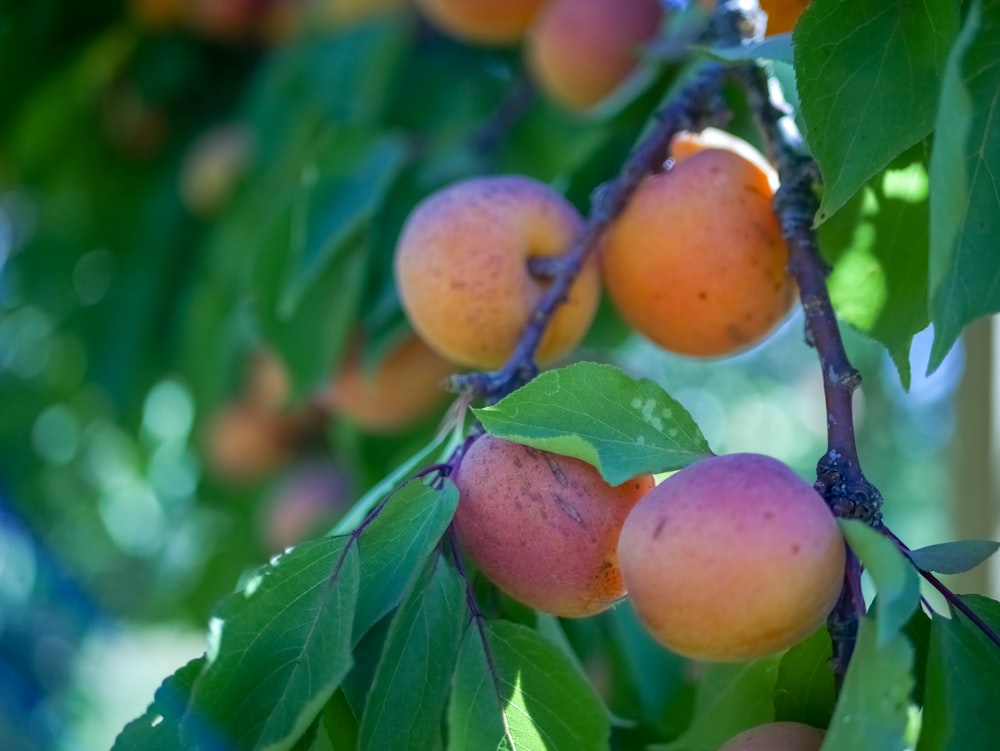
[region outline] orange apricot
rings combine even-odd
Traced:
[[[651,175],[639,184],[629,203],[605,235],[600,252],[606,290],[618,310],[635,329],[666,350],[689,356],[714,357],[733,354],[751,347],[771,332],[789,311],[796,298],[796,287],[786,268],[788,252],[771,205],[772,190],[767,173],[730,150],[708,148],[681,159],[668,171]]]
[[[809,0],[760,0],[760,8],[768,15],[766,30],[767,35],[776,35],[792,31],[800,15],[809,4]]]
[[[751,728],[732,737],[718,751],[819,751],[825,734],[822,730],[801,723],[784,721],[765,724]]]
[[[508,44],[516,41],[521,37],[544,0],[416,0],[416,4],[427,20],[444,32],[462,41],[480,44]]]
[[[654,36],[661,22],[663,7],[659,0],[551,0],[541,10],[529,30],[526,43],[527,67],[539,87],[557,101],[573,109],[585,109],[605,98],[629,75],[636,65],[640,45]]]
[[[604,611],[625,595],[616,548],[621,526],[632,506],[653,487],[653,476],[642,476],[612,487],[591,464],[485,435],[473,442],[453,478],[460,494],[454,521],[456,533],[466,552],[484,574],[503,591],[535,609],[565,617],[581,617]]]
[[[443,402],[448,393],[443,389],[443,382],[457,370],[456,366],[433,351],[418,337],[411,334],[394,347],[374,368],[366,369],[362,363],[361,346],[353,346],[332,384],[320,397],[320,405],[371,432],[392,432],[403,428],[428,415]]]
[[[415,331],[427,344],[454,363],[475,368],[496,368],[506,362],[551,281],[532,273],[530,259],[558,256],[567,251],[583,224],[576,209],[551,187],[530,178],[517,176],[493,176],[468,179],[434,193],[415,208],[403,228],[395,252],[395,277],[402,305]],[[537,352],[538,361],[553,361],[571,351],[585,335],[596,311],[600,293],[599,271],[595,258],[586,263],[570,289],[567,299],[557,308],[544,333]]]
[[[623,525],[618,550],[622,574],[638,616],[652,635],[670,649],[689,658],[716,661],[745,661],[779,651],[805,638],[823,622],[838,599],[843,580],[847,549],[835,519],[818,492],[779,460],[756,454],[735,454],[708,458],[690,465],[664,480],[635,506]]]

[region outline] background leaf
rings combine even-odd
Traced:
[[[402,604],[394,618],[377,672],[369,694],[361,724],[360,749],[431,749],[441,746],[441,718],[445,708],[463,631],[469,616],[464,583],[440,554],[431,560]]]
[[[949,45],[957,32],[958,10],[955,3],[872,3],[861,0],[814,0],[806,7],[793,32],[796,76],[807,140],[824,176],[824,192],[815,223],[822,224],[895,157],[928,135],[934,123],[940,81]]]
[[[542,751],[546,749],[607,750],[610,727],[607,713],[593,689],[558,649],[527,627],[504,621],[486,621],[481,634],[475,622],[467,629],[455,673],[448,713],[449,749],[457,751],[505,748],[511,751]]]
[[[578,458],[593,464],[610,484],[617,485],[641,474],[677,469],[712,454],[708,444],[685,408],[669,396],[659,385],[647,379],[633,379],[614,366],[581,362],[559,369],[545,372],[495,405],[473,411],[489,433],[502,438],[556,453]]]
[[[996,679],[1000,672],[1000,649],[962,615],[953,609],[950,619],[937,614],[933,615],[927,667],[922,728],[916,751],[958,751],[992,748],[1000,734],[1000,684]],[[971,595],[961,598],[995,630],[1000,630],[1000,603],[980,596]]]
[[[360,594],[354,618],[354,641],[359,640],[370,627],[396,605],[422,569],[424,561],[441,539],[457,507],[458,493],[453,484],[447,481],[441,490],[435,489],[413,479],[390,497],[379,514],[362,533],[358,545],[360,556]]]
[[[835,215],[819,228],[818,238],[824,255],[833,266],[828,282],[831,299],[840,318],[883,344],[895,363],[904,388],[909,388],[910,378],[909,352],[913,336],[927,326],[930,314],[928,309],[927,230],[929,215],[926,143],[921,143],[896,160],[883,172],[871,180]]]
[[[288,749],[299,738],[329,699],[351,665],[351,628],[358,588],[358,547],[348,544],[348,538],[337,537],[302,544],[254,576],[245,587],[222,602],[213,621],[208,664],[194,686],[191,703],[181,722],[184,741],[197,744],[203,722],[211,723],[237,747],[249,749]]]
[[[988,540],[964,540],[932,545],[910,551],[909,557],[919,569],[944,574],[958,574],[972,569],[984,562],[1000,548],[1000,542]]]
[[[981,0],[972,3],[959,39],[953,47],[945,70],[931,162],[931,244],[930,271],[932,314],[936,332],[928,370],[938,367],[966,324],[980,316],[1000,310],[1000,268],[995,243],[999,229],[997,221],[997,183],[1000,178],[1000,75],[1000,1]]]
[[[823,745],[823,751],[856,751],[860,749],[878,749],[882,751],[903,751],[906,745],[905,735],[909,718],[909,702],[913,681],[912,670],[913,650],[905,637],[897,632],[884,642],[876,636],[876,624],[870,617],[860,619],[857,641],[840,696]]]
[[[878,645],[887,645],[905,625],[917,607],[920,595],[918,574],[911,564],[888,538],[858,520],[838,519],[838,523],[849,544],[873,579],[878,594],[875,605]]]

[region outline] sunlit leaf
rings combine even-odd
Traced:
[[[747,663],[731,664],[708,664],[705,668],[698,685],[694,717],[691,726],[677,740],[658,748],[664,751],[715,751],[728,739],[741,731],[774,720],[773,694],[778,674],[780,656],[771,656]]]
[[[951,51],[944,77],[931,162],[931,245],[930,268],[931,299],[935,336],[928,369],[937,368],[965,326],[977,317],[1000,310],[1000,262],[996,253],[998,188],[1000,173],[1000,74],[996,61],[1000,55],[1000,1],[982,0],[971,3],[961,34]]]
[[[650,380],[632,378],[613,366],[587,362],[581,362],[559,369],[545,372],[495,405],[474,411],[487,431],[499,437],[545,450],[582,459],[596,466],[606,480],[614,486],[641,474],[677,469],[712,454],[708,444],[686,409]]]
[[[838,523],[851,548],[871,575],[877,591],[876,610],[877,638],[879,647],[888,644],[905,625],[917,607],[919,600],[919,578],[916,570],[888,538],[859,521],[840,519]]]
[[[1000,646],[988,640],[981,630],[952,608],[951,619],[935,614],[933,618],[927,668],[922,727],[917,751],[961,751],[993,748],[1000,736],[1000,683],[996,680],[1000,672]],[[961,599],[996,632],[1000,631],[1000,603],[983,597],[970,595]]]
[[[360,565],[360,593],[355,614],[354,637],[355,642],[379,619],[398,604],[404,593],[422,569],[424,561],[441,539],[457,508],[458,492],[452,483],[445,483],[443,489],[437,490],[418,481],[410,481],[390,497],[376,518],[364,530],[359,537]]]
[[[913,651],[907,639],[898,632],[884,642],[876,636],[876,624],[867,616],[860,621],[857,641],[840,696],[823,745],[823,751],[857,751],[861,749],[878,749],[882,751],[903,751],[906,747],[905,735],[909,718],[909,702],[913,682],[912,669]]]
[[[939,86],[949,46],[957,31],[958,11],[955,3],[872,3],[861,0],[811,0],[793,31],[796,77],[809,145],[824,176],[824,191],[816,222],[823,223],[869,180],[888,165],[892,159],[930,134],[935,119]]]
[[[608,715],[593,689],[558,649],[529,628],[505,621],[471,623],[467,629],[457,664],[448,711],[449,747],[452,751],[481,751],[485,749],[506,749],[510,751],[544,751],[548,749],[565,749],[601,751],[607,749],[610,729]]]
[[[442,556],[435,556],[430,565],[416,582],[395,615],[375,678],[368,696],[361,726],[360,749],[433,749],[440,743],[441,723],[464,627],[469,618],[464,584]]]
[[[351,666],[351,633],[358,588],[358,557],[356,545],[348,545],[348,538],[337,537],[302,544],[257,573],[244,587],[221,603],[213,619],[208,664],[195,683],[191,703],[181,722],[184,741],[196,744],[206,723],[240,748],[274,751],[288,749],[311,724]]]

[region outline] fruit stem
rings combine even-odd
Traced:
[[[911,555],[911,549],[904,543],[884,524],[880,524],[876,529],[891,540],[924,579],[940,593],[954,610],[963,614],[982,632],[984,636],[1000,648],[1000,635],[962,600],[959,595],[950,589],[932,573],[916,565]]]
[[[590,212],[582,230],[557,265],[549,264],[550,269],[556,271],[546,292],[527,323],[511,356],[502,368],[493,372],[477,372],[454,376],[450,382],[453,391],[473,393],[490,405],[533,378],[537,373],[535,353],[555,310],[567,297],[571,285],[611,224],[623,210],[641,181],[651,173],[661,170],[666,159],[669,141],[679,130],[701,130],[710,125],[724,124],[729,118],[729,111],[720,94],[726,69],[719,63],[706,63],[658,116],[656,126],[632,151],[616,177],[598,186],[592,195]]]

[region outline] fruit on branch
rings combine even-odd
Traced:
[[[347,354],[346,359],[330,386],[319,397],[320,405],[371,432],[388,433],[402,429],[425,417],[444,401],[447,393],[442,387],[443,381],[457,370],[456,366],[440,356],[415,335],[410,334],[401,341],[372,368],[366,368],[362,361],[362,346],[357,341]]]
[[[718,661],[743,661],[773,653],[800,641],[822,623],[838,599],[845,571],[845,545],[836,522],[820,494],[777,459],[755,454],[734,454],[703,459],[667,478],[636,505],[623,526],[618,550],[624,580],[639,617],[653,636],[670,649],[689,658]]]
[[[796,287],[786,268],[788,252],[771,205],[773,190],[768,173],[730,149],[706,148],[678,159],[669,171],[653,174],[641,182],[631,200],[603,238],[601,256],[606,289],[621,315],[638,331],[666,350],[689,356],[714,357],[735,354],[758,343],[786,316],[796,298]]]
[[[441,0],[416,0],[416,4],[427,20],[444,32],[462,41],[478,44],[507,44],[515,42],[521,37],[544,0]]]
[[[235,401],[220,407],[209,419],[205,433],[205,456],[208,467],[215,475],[229,482],[249,482],[263,477],[286,463],[294,453],[303,429],[301,415],[279,414],[259,409],[245,402]]]
[[[657,34],[664,8],[659,0],[550,0],[540,11],[529,29],[526,41],[527,67],[538,86],[555,100],[573,109],[585,109],[605,98],[629,75],[636,65],[640,46]]]
[[[825,734],[822,730],[798,722],[774,722],[751,728],[732,737],[718,751],[819,751]]]
[[[531,264],[565,254],[583,223],[576,209],[549,186],[529,178],[517,176],[494,176],[469,179],[441,190],[422,201],[410,215],[400,235],[395,256],[395,277],[402,305],[414,329],[426,343],[452,362],[475,368],[497,368],[508,359],[552,280]],[[587,261],[569,291],[568,297],[555,311],[543,335],[537,353],[538,361],[553,361],[573,349],[587,331],[595,313],[600,294],[599,268],[595,260]]]
[[[768,14],[766,30],[767,35],[775,35],[792,31],[800,15],[809,4],[809,0],[760,0],[759,4],[761,9]]]
[[[348,508],[354,496],[353,488],[354,480],[344,469],[329,461],[323,461],[294,466],[283,476],[265,500],[257,520],[260,539],[269,553],[278,553],[310,537],[327,531]]]
[[[503,591],[533,608],[565,617],[582,617],[603,611],[625,595],[616,548],[622,523],[629,511],[655,484],[652,476],[640,476],[615,487],[607,484],[591,464],[485,435],[473,442],[453,478],[459,491],[459,503],[453,522],[461,544],[481,571]]]
[[[766,176],[772,193],[777,189],[779,184],[776,170],[756,148],[741,138],[724,130],[712,127],[707,127],[700,131],[679,131],[671,138],[668,149],[670,158],[676,163],[702,151],[710,149],[723,149],[737,154],[753,164]]]

